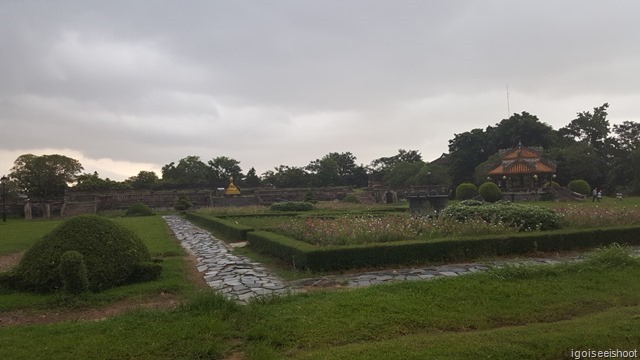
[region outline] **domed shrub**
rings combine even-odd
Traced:
[[[146,204],[142,203],[135,203],[137,204],[132,204],[127,210],[125,214],[125,216],[150,216],[154,215],[153,211]]]
[[[495,183],[491,182],[485,182],[480,186],[478,190],[480,194],[484,201],[493,203],[498,201],[502,199],[502,193],[499,187]]]
[[[275,211],[309,211],[314,209],[314,205],[310,203],[306,202],[297,202],[292,201],[288,202],[281,202],[275,203],[270,206],[270,210]]]
[[[352,194],[348,194],[343,200],[342,198],[342,202],[347,203],[358,204],[361,202],[359,198],[356,195]]]
[[[591,193],[591,188],[589,184],[584,180],[578,179],[580,180],[574,180],[569,183],[568,186],[569,189],[574,192],[585,195],[590,195]]]
[[[67,220],[37,242],[26,252],[16,268],[16,275],[19,279],[20,287],[26,290],[42,292],[52,292],[63,288],[63,279],[60,268],[63,254],[69,251],[76,251],[83,256],[86,268],[89,290],[98,291],[135,281],[134,276],[140,278],[139,272],[146,262],[150,262],[150,254],[144,243],[135,233],[112,221],[95,215],[81,215]]]
[[[187,211],[192,205],[186,198],[181,196],[176,202],[174,205],[174,209],[178,211]]]
[[[77,251],[68,251],[62,254],[60,258],[60,274],[62,281],[63,288],[67,293],[76,294],[87,292],[89,288],[89,284],[87,275],[87,271],[83,255]]]
[[[550,181],[552,182],[545,182],[543,185],[543,187],[553,187],[551,188],[557,189],[561,187],[560,184],[554,181]]]
[[[457,199],[462,200],[471,199],[478,195],[478,191],[477,186],[471,183],[461,183],[456,189],[455,194]]]

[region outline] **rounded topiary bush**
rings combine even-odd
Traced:
[[[484,201],[493,203],[501,200],[503,195],[499,187],[495,183],[491,182],[485,182],[480,186],[478,190],[480,194]]]
[[[151,261],[148,249],[139,237],[130,230],[108,219],[93,215],[81,215],[67,220],[33,245],[24,255],[17,267],[15,273],[19,280],[20,287],[24,290],[43,292],[52,292],[63,288],[63,280],[60,272],[61,258],[67,251],[76,251],[82,255],[86,267],[89,290],[94,291],[99,291],[134,281],[133,276],[140,272],[140,266]]]
[[[456,191],[455,192],[456,198],[460,200],[464,200],[471,199],[478,195],[478,189],[475,184],[469,183],[462,183],[456,187]]]
[[[556,189],[557,189],[561,188],[560,184],[554,181],[550,181],[552,182],[545,182],[543,185],[543,187],[550,187]]]
[[[174,209],[178,211],[186,211],[191,208],[192,204],[184,197],[180,197],[176,202],[174,205]]]
[[[150,216],[154,215],[153,211],[146,204],[142,203],[135,203],[137,204],[132,204],[127,210],[125,214],[125,216]]]
[[[584,195],[590,195],[591,193],[591,189],[590,185],[584,180],[580,179],[579,180],[575,180],[571,181],[568,185],[569,190]]]

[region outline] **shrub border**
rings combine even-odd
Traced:
[[[236,240],[247,240],[247,233],[254,230],[253,228],[245,225],[237,224],[235,222],[215,217],[210,217],[201,215],[191,212],[187,212],[185,215],[187,220],[204,227]]]
[[[419,240],[359,245],[318,247],[281,235],[266,231],[255,231],[248,233],[247,239],[251,248],[259,252],[271,255],[297,268],[303,268],[315,271],[329,271],[363,267],[413,264],[423,262],[438,262],[471,260],[486,256],[521,254],[537,251],[547,252],[597,247],[614,243],[636,245],[640,244],[640,226],[626,226],[595,229],[563,230],[496,236],[454,238],[428,242]]]

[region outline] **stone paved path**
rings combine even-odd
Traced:
[[[198,259],[197,267],[211,287],[221,292],[228,298],[245,303],[258,296],[270,296],[302,291],[306,288],[337,287],[359,287],[397,281],[414,281],[456,276],[482,271],[494,266],[509,264],[520,264],[524,265],[537,264],[553,264],[580,260],[584,257],[582,253],[571,253],[549,258],[541,258],[531,257],[525,258],[503,259],[482,263],[451,264],[421,268],[388,269],[363,273],[332,275],[318,278],[297,280],[287,283],[271,273],[262,265],[244,257],[233,255],[229,246],[206,231],[177,216],[164,216],[165,220],[186,249],[193,253]],[[640,257],[640,247],[631,248]]]
[[[208,232],[195,226],[182,218],[177,216],[163,216],[166,221],[183,247],[195,255],[198,261],[197,268],[199,272],[203,274],[205,281],[214,289],[220,292],[230,299],[243,303],[259,296],[268,296],[284,294],[291,291],[280,278],[269,272],[267,268],[244,257],[232,254],[230,248],[222,241],[214,237]]]

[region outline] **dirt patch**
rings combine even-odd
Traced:
[[[80,309],[59,309],[46,311],[42,310],[33,310],[29,309],[8,311],[0,313],[0,327],[5,327],[15,325],[25,325],[54,323],[68,321],[99,321],[129,311],[141,309],[171,309],[177,307],[180,303],[180,299],[177,295],[169,293],[159,293],[139,299],[128,299],[111,304],[105,307]]]
[[[103,307],[91,308],[46,310],[24,309],[0,312],[0,328],[10,326],[54,323],[68,321],[98,321],[130,311],[141,309],[151,309],[158,310],[175,308],[181,304],[180,296],[172,293],[160,293],[138,298],[129,298]],[[201,273],[196,270],[197,259],[193,255],[189,255],[185,258],[185,275],[187,280],[203,290],[209,288]],[[18,263],[23,253],[0,255],[0,271],[7,271]]]
[[[4,272],[9,270],[18,264],[23,254],[22,252],[18,253],[6,254],[0,255],[0,272]]]

